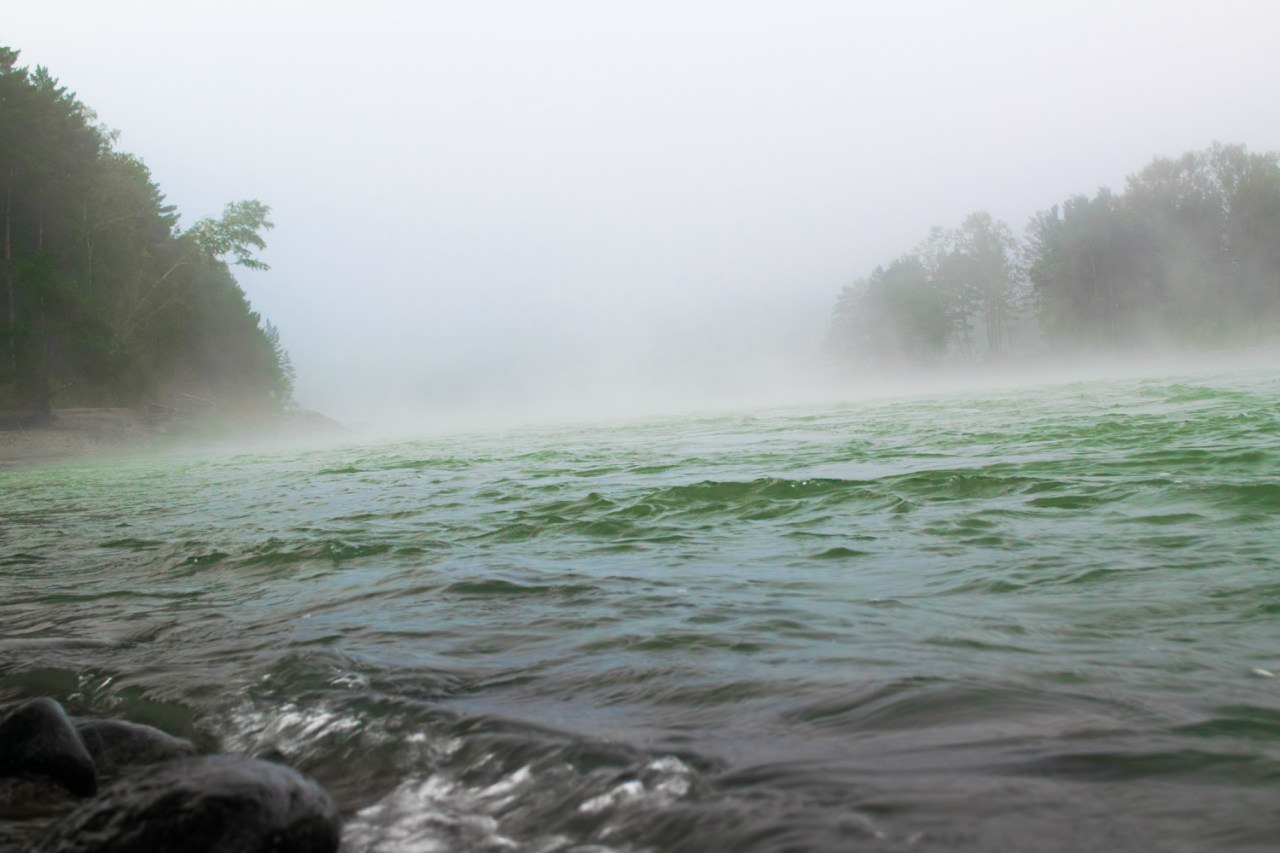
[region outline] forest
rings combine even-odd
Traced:
[[[844,288],[838,297],[824,348],[828,360],[841,367],[987,362],[1038,352],[1066,356],[1088,352],[1114,352],[1152,346],[1223,348],[1274,342],[1280,335],[1280,153],[1250,153],[1243,145],[1214,144],[1207,149],[1155,160],[1128,179],[1122,195],[1102,188],[1094,196],[1076,195],[1033,216],[1021,236],[985,212],[972,213],[955,229],[935,228],[919,246]]]
[[[232,267],[268,268],[257,256],[271,227],[269,207],[254,199],[229,203],[220,217],[202,219],[185,230],[141,159],[115,149],[117,134],[98,123],[96,114],[42,67],[20,67],[18,51],[0,46],[0,410],[26,412],[27,423],[50,419],[55,406],[113,406],[175,408],[207,407],[243,411],[277,411],[291,402],[293,370],[275,328],[252,309],[232,273]]]

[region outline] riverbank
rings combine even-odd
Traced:
[[[62,463],[91,458],[128,456],[190,445],[213,444],[232,439],[272,439],[293,436],[318,437],[343,435],[344,427],[316,411],[300,410],[252,420],[204,418],[197,420],[126,408],[66,408],[55,410],[53,422],[48,424],[0,429],[0,471]]]

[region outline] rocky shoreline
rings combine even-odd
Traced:
[[[332,797],[318,784],[294,769],[266,761],[233,755],[198,756],[193,744],[154,728],[121,720],[69,718],[57,702],[41,697],[11,708],[0,721],[0,853],[114,853],[179,850],[189,853],[334,853],[340,845],[341,821]]]

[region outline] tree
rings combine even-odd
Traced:
[[[982,210],[969,215],[959,228],[955,238],[956,248],[953,261],[960,288],[967,296],[967,305],[976,305],[986,336],[986,351],[988,355],[998,355],[1007,344],[1009,318],[1013,310],[1017,277],[1015,259],[1018,244],[1008,226]]]
[[[203,255],[210,260],[222,260],[229,255],[234,256],[234,264],[257,270],[270,270],[269,266],[253,257],[253,252],[265,249],[265,241],[261,233],[272,229],[274,225],[268,218],[271,209],[260,201],[251,199],[227,204],[221,217],[216,220],[207,217],[199,221],[188,231],[188,235]]]
[[[19,406],[49,415],[53,401],[138,404],[199,389],[229,403],[278,406],[288,401],[292,368],[273,328],[252,310],[230,271],[233,266],[268,269],[257,256],[265,247],[264,233],[272,228],[267,205],[255,200],[230,203],[219,218],[202,219],[184,233],[177,228],[178,217],[140,159],[112,149],[117,135],[98,126],[96,115],[45,69],[19,67],[17,51],[0,47],[0,406]]]
[[[827,352],[835,359],[867,363],[898,363],[923,365],[936,361],[945,350],[952,330],[952,323],[946,294],[932,276],[920,254],[914,251],[897,259],[886,268],[879,267],[868,277],[843,290],[834,312],[832,329],[826,345]]]
[[[1280,163],[1276,154],[1250,154],[1243,146],[1212,145],[1206,150],[1155,160],[1129,178],[1122,197],[1103,189],[1091,200],[1080,195],[1034,217],[1027,231],[1029,272],[1046,332],[1057,342],[1129,347],[1154,339],[1175,343],[1219,346],[1275,332],[1280,316]]]
[[[1034,216],[1027,230],[1029,266],[1028,274],[1043,327],[1053,342],[1064,343],[1073,341],[1112,345],[1133,339],[1138,306],[1131,285],[1142,278],[1140,246],[1118,198],[1105,189],[1091,199],[1079,195]]]
[[[1244,146],[1214,144],[1203,150],[1155,160],[1128,178],[1123,195],[1102,188],[1093,196],[1077,195],[1032,216],[1021,244],[1007,226],[981,211],[971,214],[954,230],[935,229],[915,250],[840,292],[825,346],[831,357],[846,361],[905,360],[925,362],[945,356],[998,356],[1009,347],[1009,327],[1023,298],[1030,298],[1047,343],[1060,349],[1135,347],[1150,342],[1220,346],[1280,336],[1280,153],[1250,153]],[[973,340],[976,327],[986,333],[984,343]]]

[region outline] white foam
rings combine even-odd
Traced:
[[[367,689],[369,685],[369,681],[367,677],[358,673],[348,672],[343,672],[333,677],[329,682],[331,686],[342,687],[353,690],[358,690]]]
[[[405,732],[376,719],[369,720],[337,710],[323,702],[305,708],[295,703],[286,703],[277,707],[261,708],[247,703],[224,714],[216,733],[224,751],[252,755],[274,752],[296,761],[320,747],[328,739],[357,740],[363,749],[394,741],[400,745],[399,756],[406,768],[434,767],[446,760],[463,746],[457,737],[436,737],[427,731]]]
[[[623,782],[607,792],[584,801],[579,807],[580,812],[591,814],[599,813],[614,808],[635,805],[655,806],[659,807],[668,805],[689,793],[692,770],[675,756],[665,756],[649,763],[642,774],[642,778]]]
[[[516,850],[532,853],[619,853],[618,849],[600,844],[579,844],[564,835],[551,834],[536,838],[513,838],[503,831],[498,815],[540,783],[527,765],[484,786],[469,786],[442,773],[407,781],[376,803],[359,811],[348,823],[343,834],[343,849],[365,853],[446,853],[459,850],[494,853]],[[650,786],[635,781],[644,797],[651,798],[659,788],[665,798],[675,794],[665,777]],[[646,773],[657,765],[662,773],[687,774],[689,770],[677,761],[677,765],[652,763]]]
[[[526,766],[486,787],[470,787],[436,773],[423,780],[411,780],[403,783],[380,801],[358,812],[344,832],[344,848],[372,853],[443,853],[455,850],[498,851],[519,849],[519,845],[501,832],[497,821],[490,813],[507,805],[531,783],[533,777]]]
[[[287,756],[300,756],[322,738],[335,735],[349,735],[362,729],[362,723],[358,718],[343,715],[323,705],[303,709],[294,703],[287,703],[278,708],[263,711],[249,706],[230,712],[226,731],[220,733],[224,751],[252,754],[273,750]]]
[[[435,738],[428,732],[387,731],[375,721],[367,722],[322,703],[304,707],[292,702],[264,709],[247,702],[224,715],[220,734],[224,751],[252,754],[273,751],[294,760],[317,748],[328,738],[359,738],[362,743],[379,743],[394,738],[402,747],[404,767],[421,768],[385,796],[356,813],[344,828],[343,849],[365,853],[444,853],[456,850],[497,853],[515,850],[544,853],[619,853],[615,848],[597,844],[578,845],[563,835],[549,834],[516,840],[503,830],[500,818],[545,781],[535,777],[531,767],[523,766],[484,785],[469,785],[438,769],[464,745],[459,738]],[[607,813],[614,809],[665,806],[689,794],[693,771],[673,755],[651,760],[636,776],[579,804],[578,811],[585,814]],[[470,763],[472,770],[497,764],[497,756],[485,755]],[[605,825],[597,837],[607,837],[611,830]]]
[[[597,813],[624,803],[631,802],[643,798],[645,791],[644,785],[640,781],[633,780],[618,785],[610,791],[584,801],[579,807],[579,811],[590,814]]]

